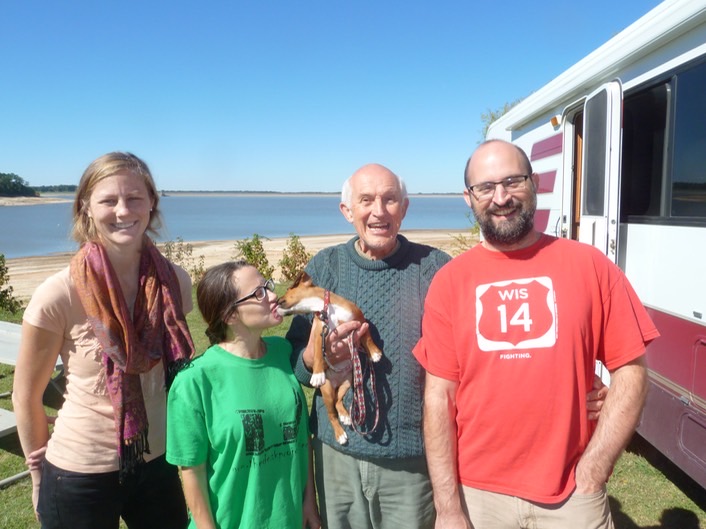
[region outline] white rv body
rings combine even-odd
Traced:
[[[651,384],[648,400],[638,432],[706,488],[706,0],[667,0],[506,113],[490,126],[487,137],[511,141],[527,153],[540,179],[536,223],[541,232],[594,244],[623,269],[663,335],[648,346],[647,356]]]

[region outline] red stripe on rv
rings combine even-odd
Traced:
[[[534,221],[534,226],[537,231],[544,233],[547,227],[549,218],[550,210],[540,210],[538,209],[535,214]]]
[[[706,326],[653,308],[647,307],[648,312],[661,336],[648,345],[647,352],[647,359],[648,367],[673,383],[698,396],[702,399],[706,399]]]
[[[557,154],[562,152],[562,134],[560,133],[536,143],[532,147],[530,157],[530,161],[534,161],[545,158],[552,155]]]
[[[539,182],[537,190],[538,193],[553,193],[554,189],[557,171],[556,170],[548,172],[538,174]]]

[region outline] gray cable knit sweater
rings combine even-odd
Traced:
[[[409,242],[405,237],[398,235],[400,246],[394,254],[383,260],[368,260],[357,253],[355,246],[358,236],[343,244],[320,251],[307,265],[306,270],[317,285],[330,290],[356,303],[362,310],[370,325],[373,339],[383,349],[383,359],[375,364],[376,396],[380,409],[379,424],[375,432],[365,436],[356,433],[348,428],[349,443],[342,446],[335,441],[320,391],[316,391],[312,409],[311,426],[312,432],[325,443],[343,452],[359,458],[400,458],[423,456],[423,439],[421,431],[424,372],[411,353],[421,334],[421,323],[424,299],[433,276],[450,258],[447,254],[431,247]],[[308,341],[311,325],[311,317],[295,316],[286,338],[292,342],[294,351],[292,361],[295,373],[300,382],[308,385],[311,373],[302,362],[301,354]],[[370,429],[374,420],[374,410],[368,407],[366,430]],[[373,403],[367,374],[366,403]],[[353,392],[349,391],[344,401],[349,411]],[[365,357],[362,361],[364,371],[369,367]]]

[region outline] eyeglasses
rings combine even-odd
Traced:
[[[481,201],[490,199],[494,195],[496,186],[501,184],[506,192],[511,194],[524,189],[526,180],[531,176],[529,175],[519,175],[517,176],[510,176],[496,182],[485,182],[470,186],[467,187],[468,191],[478,200]]]
[[[271,292],[275,292],[275,286],[273,280],[269,278],[264,284],[257,287],[253,290],[253,292],[235,301],[231,305],[232,308],[239,304],[252,298],[254,298],[258,301],[264,300],[267,296],[268,291]]]

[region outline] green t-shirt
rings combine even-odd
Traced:
[[[206,465],[210,504],[215,521],[220,529],[243,528],[276,528],[301,527],[303,495],[308,471],[308,436],[306,402],[300,386],[293,374],[289,361],[291,350],[289,342],[279,337],[267,337],[267,352],[262,358],[254,360],[236,357],[215,344],[178,374],[169,392],[167,418],[167,461],[180,466]]]

